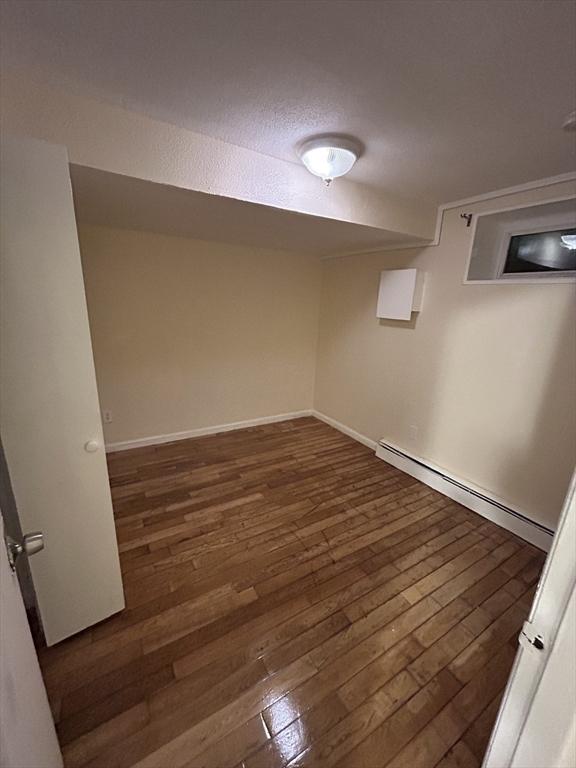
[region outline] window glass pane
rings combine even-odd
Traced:
[[[564,229],[555,231],[511,236],[509,244],[503,274],[545,272],[576,271],[576,229]]]

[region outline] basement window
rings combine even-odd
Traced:
[[[535,283],[576,281],[576,199],[571,199],[517,209],[479,215],[476,220],[471,252],[465,282],[530,282]]]

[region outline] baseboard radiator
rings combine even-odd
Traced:
[[[549,551],[554,531],[517,510],[509,507],[501,501],[489,496],[428,463],[403,451],[399,448],[381,439],[377,445],[376,454],[381,459],[423,482],[434,489],[510,531],[545,551]]]

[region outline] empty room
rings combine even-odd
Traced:
[[[0,441],[0,765],[13,768],[576,768],[576,4],[571,0],[3,0],[0,4]]]

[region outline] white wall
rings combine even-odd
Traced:
[[[526,202],[537,202],[576,192],[572,182],[447,211],[439,246],[327,260],[324,267],[315,399],[315,408],[374,440],[384,438],[470,482],[548,526],[555,526],[576,459],[575,422],[576,370],[575,285],[462,285],[472,235],[459,213],[485,211]],[[423,310],[409,322],[379,321],[375,315],[380,270],[415,266],[427,272]]]
[[[104,425],[107,444],[121,442],[310,409],[312,405],[318,319],[321,265],[318,257],[306,254],[241,247],[156,234],[98,227],[80,227],[80,241],[101,408],[113,411],[113,423]]]

